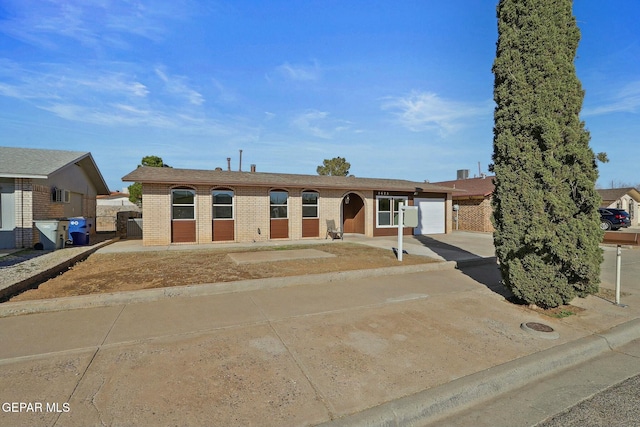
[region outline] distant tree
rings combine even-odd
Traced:
[[[129,193],[129,200],[134,203],[141,205],[142,201],[142,183],[136,182],[128,187]],[[142,158],[141,162],[138,166],[138,168],[143,166],[152,167],[171,167],[163,162],[163,158],[156,156],[146,156]]]
[[[340,157],[336,157],[331,159],[325,159],[322,166],[317,166],[317,173],[320,175],[343,176],[348,176],[351,165],[345,158]]]
[[[138,167],[146,166],[151,167],[172,167],[164,163],[162,158],[157,156],[146,156],[142,158],[141,163]]]
[[[577,296],[584,296],[597,292],[602,254],[599,244],[602,239],[597,209],[601,200],[594,187],[598,176],[596,158],[589,145],[590,135],[579,118],[585,93],[576,75],[574,63],[580,35],[572,9],[572,0],[501,0],[497,6],[498,38],[496,57],[493,67],[495,100],[493,170],[495,174],[495,191],[493,195],[494,242],[504,284],[519,298],[526,302],[547,308],[567,303]]]

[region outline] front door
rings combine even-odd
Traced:
[[[365,214],[364,203],[361,197],[354,193],[349,193],[344,197],[342,202],[343,220],[343,233],[350,233],[365,234]]]

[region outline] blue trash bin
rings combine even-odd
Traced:
[[[89,231],[87,221],[87,219],[83,217],[74,217],[69,219],[69,240],[73,242],[73,245],[89,245]]]

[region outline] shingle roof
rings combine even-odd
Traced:
[[[90,153],[85,152],[52,150],[28,149],[24,148],[6,147],[0,147],[0,176],[5,177],[40,178],[46,178],[51,174],[71,163],[79,160]]]
[[[635,201],[640,203],[640,192],[631,186],[627,188],[603,189],[597,190],[604,202],[609,202],[608,204],[617,200],[628,193]]]
[[[450,181],[436,182],[432,184],[440,186],[451,187],[460,190],[464,190],[467,192],[460,194],[456,197],[486,197],[491,195],[495,188],[493,181],[494,176],[487,176],[483,178],[476,178],[462,179]]]
[[[70,165],[75,163],[79,165],[84,169],[96,188],[99,194],[109,194],[109,190],[90,153],[86,152],[42,149],[34,149],[11,147],[0,147],[0,177],[9,178],[21,178],[46,179],[54,173]]]
[[[194,185],[198,184],[211,185],[244,186],[250,186],[318,189],[323,188],[356,190],[416,191],[444,193],[451,193],[455,191],[451,188],[438,186],[431,184],[402,180],[312,175],[225,171],[213,170],[202,170],[150,167],[139,167],[121,179],[126,182],[159,183],[182,185]]]

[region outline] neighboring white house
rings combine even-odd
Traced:
[[[97,206],[117,206],[133,208],[137,207],[137,205],[129,200],[130,195],[126,191],[111,192],[109,195],[101,195],[97,196]]]
[[[630,216],[632,226],[640,226],[640,192],[632,187],[628,188],[602,189],[597,190],[602,199],[602,203],[601,207],[610,208],[622,209],[628,212]]]
[[[57,219],[83,216],[91,223],[96,219],[96,195],[109,194],[108,188],[90,153],[69,151],[0,147],[0,248],[5,249],[31,247],[38,239],[38,232],[34,230],[34,221],[40,220]]]

